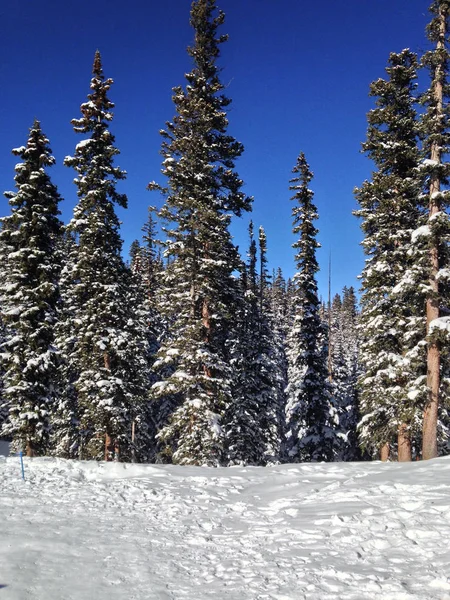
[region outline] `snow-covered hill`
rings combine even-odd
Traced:
[[[19,458],[0,459],[0,600],[202,600],[211,598],[229,600],[319,600],[323,599],[344,600],[450,600],[450,458],[411,464],[319,464],[287,465],[265,468],[236,468],[220,469],[93,463],[45,459],[25,460],[26,482],[21,481]]]

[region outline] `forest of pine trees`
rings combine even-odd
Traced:
[[[160,210],[150,206],[142,237],[131,245],[129,261],[124,260],[117,207],[127,208],[127,197],[116,189],[127,174],[116,164],[120,153],[113,134],[113,80],[104,75],[101,54],[96,51],[86,99],[72,125],[80,140],[63,164],[73,170],[78,202],[68,225],[59,219],[60,194],[51,179],[52,150],[38,120],[32,124],[26,144],[13,150],[20,162],[15,166],[15,192],[5,192],[11,212],[0,220],[0,436],[12,442],[12,449],[31,456],[204,465],[265,465],[283,462],[429,459],[449,452],[450,402],[449,385],[450,281],[449,225],[450,131],[450,1],[433,0],[427,35],[431,49],[421,57],[407,49],[387,57],[386,76],[370,84],[374,107],[368,115],[367,136],[362,148],[372,163],[372,176],[355,190],[366,258],[359,291],[349,286],[323,304],[317,287],[318,214],[311,185],[314,175],[301,148],[286,189],[286,203],[291,191],[294,266],[290,279],[280,269],[268,270],[267,250],[270,243],[262,226],[249,223],[247,251],[240,253],[229,230],[233,222],[250,213],[254,199],[245,195],[237,167],[245,147],[227,131],[230,100],[221,77],[220,48],[228,39],[221,29],[226,17],[213,0],[193,0],[190,17],[194,40],[187,50],[192,65],[183,83],[173,88],[173,116],[161,131],[162,181],[149,183],[148,189],[164,197]],[[418,81],[429,81],[421,90]]]

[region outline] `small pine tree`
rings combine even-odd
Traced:
[[[361,454],[358,443],[357,426],[359,419],[357,384],[359,369],[358,355],[359,347],[357,328],[357,318],[356,297],[353,288],[344,287],[343,298],[337,293],[331,307],[331,377],[333,413],[337,438],[337,460],[346,461],[352,461],[361,459]]]
[[[269,292],[269,277],[267,269],[267,239],[264,228],[260,225],[259,232],[260,271],[259,276],[259,309],[258,314],[259,318],[258,331],[260,398],[261,409],[260,414],[260,428],[265,438],[267,460],[279,461],[281,451],[281,441],[280,432],[283,428],[284,418],[280,423],[279,414],[279,392],[284,382],[283,371],[283,364],[279,364],[275,346],[275,339]]]
[[[229,464],[244,464],[263,465],[266,451],[266,444],[263,430],[261,426],[261,416],[265,408],[261,401],[260,360],[259,326],[260,322],[257,268],[257,246],[254,237],[253,223],[250,222],[249,231],[250,243],[248,253],[248,263],[241,268],[241,291],[239,309],[236,314],[235,338],[232,348],[233,365],[235,373],[232,395],[233,400],[229,406],[225,418],[226,426],[227,460]]]
[[[8,407],[9,417],[4,423],[2,434],[13,438],[13,448],[26,450],[27,456],[42,455],[47,452],[50,432],[50,419],[53,407],[57,367],[57,354],[53,345],[57,306],[59,297],[58,280],[60,265],[57,249],[61,228],[58,206],[60,197],[45,168],[54,165],[48,140],[42,131],[39,122],[35,121],[30,131],[27,145],[13,150],[13,154],[20,157],[21,161],[16,167],[15,179],[17,192],[5,192],[12,209],[11,215],[3,218],[0,239],[3,255],[5,259],[1,303],[3,321],[6,327],[6,339],[2,346],[1,358],[4,371],[4,385],[3,396]]]
[[[269,461],[278,460],[279,452],[277,397],[278,366],[275,360],[273,335],[270,323],[271,318],[267,286],[266,257],[266,237],[263,228],[259,229],[260,266],[258,275],[257,268],[257,248],[253,233],[253,222],[249,226],[250,242],[247,265],[243,267],[241,280],[243,293],[241,308],[237,313],[236,336],[233,347],[234,368],[237,373],[233,390],[233,399],[226,416],[227,457],[230,464],[249,464],[262,465]]]
[[[290,461],[309,461],[332,460],[334,455],[334,436],[330,421],[330,389],[328,381],[326,335],[319,313],[320,307],[315,276],[318,270],[316,250],[319,246],[316,237],[318,232],[312,222],[317,219],[317,210],[313,202],[313,193],[308,186],[313,177],[303,153],[301,153],[293,170],[294,176],[290,181],[296,204],[292,211],[293,217],[293,233],[299,236],[293,246],[297,252],[295,257],[297,269],[294,279],[293,305],[294,321],[289,337],[289,376],[287,409],[289,456]]]
[[[286,460],[286,389],[288,382],[287,339],[291,324],[287,286],[281,268],[278,268],[273,276],[270,291],[271,314],[272,318],[273,346],[277,366],[278,378],[276,383],[277,407],[277,414],[279,449],[279,455],[280,461]]]
[[[141,246],[139,240],[134,240],[131,244],[129,249],[130,263],[130,269],[133,274],[140,274],[142,270],[142,260],[141,256],[142,252]]]
[[[156,225],[153,215],[154,209],[150,208],[147,222],[142,229],[144,233],[142,246],[137,240],[130,246],[131,268],[133,278],[138,294],[141,317],[145,324],[145,330],[147,346],[147,356],[148,386],[149,390],[157,380],[156,372],[153,367],[160,342],[164,335],[164,322],[158,310],[159,281],[163,268],[162,259],[156,251],[155,241],[156,235]],[[145,412],[142,416],[146,424],[146,438],[145,443],[147,459],[152,462],[157,461],[159,451],[157,439],[158,431],[167,420],[164,414],[164,408],[160,403],[149,399],[145,406]]]

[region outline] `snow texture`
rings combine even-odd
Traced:
[[[21,481],[18,457],[0,458],[0,521],[2,525],[2,543],[0,547],[0,595],[3,600],[84,600],[89,597],[98,600],[202,600],[217,598],[231,600],[376,600],[449,600],[450,528],[450,457],[406,464],[378,463],[297,464],[260,468],[211,468],[65,461],[61,459],[25,459],[25,481]]]
[[[450,317],[441,317],[431,321],[429,325],[429,332],[431,333],[432,331],[439,330],[444,331],[450,333]]]
[[[419,227],[412,232],[411,239],[412,243],[416,243],[418,239],[428,237],[432,234],[428,225],[424,225]]]

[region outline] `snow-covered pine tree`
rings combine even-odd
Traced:
[[[289,301],[287,293],[287,285],[280,267],[273,273],[270,289],[270,298],[272,322],[273,340],[273,348],[278,371],[278,379],[276,383],[278,435],[279,445],[279,458],[282,463],[286,458],[286,388],[288,384],[287,338],[291,323],[289,305]]]
[[[427,381],[428,395],[424,415],[423,426],[422,457],[427,460],[438,455],[437,429],[441,398],[444,392],[440,374],[448,372],[448,364],[442,364],[443,353],[442,346],[448,346],[448,323],[445,319],[450,314],[449,289],[450,276],[449,261],[449,239],[450,229],[448,213],[450,202],[450,194],[448,187],[450,172],[450,164],[447,157],[450,151],[450,87],[448,79],[449,73],[449,24],[450,4],[449,0],[433,0],[430,9],[433,17],[427,29],[428,38],[435,47],[425,54],[421,64],[430,70],[431,86],[421,99],[426,111],[421,121],[421,134],[424,140],[423,147],[425,158],[421,165],[421,171],[426,177],[426,189],[428,220],[426,227],[428,232],[428,284],[426,304],[427,339]]]
[[[159,347],[160,340],[165,336],[165,329],[163,320],[158,311],[158,307],[157,296],[159,292],[161,278],[164,271],[164,267],[160,253],[157,249],[156,242],[156,223],[153,215],[155,211],[151,206],[148,213],[148,218],[143,228],[143,244],[141,248],[142,278],[142,282],[144,287],[146,300],[146,312],[147,330],[149,350],[152,364]],[[156,379],[156,375],[151,368],[151,376],[153,383]]]
[[[405,276],[412,263],[410,248],[412,232],[416,229],[420,215],[419,207],[420,181],[417,175],[418,154],[415,98],[417,58],[410,50],[390,54],[387,68],[388,80],[380,79],[371,84],[370,95],[376,97],[376,108],[368,114],[369,128],[363,149],[374,162],[377,169],[373,174],[371,181],[366,181],[355,193],[361,209],[354,213],[363,219],[361,226],[365,236],[363,247],[368,257],[362,275],[362,290],[360,324],[363,373],[361,380],[361,407],[360,438],[364,448],[374,454],[381,452],[383,459],[388,456],[388,448],[398,440],[397,448],[399,460],[411,460],[411,442],[418,427],[420,391],[420,362],[421,342],[424,337],[424,322],[420,307],[423,303],[422,289],[417,280]]]
[[[222,418],[230,402],[233,373],[230,361],[228,342],[234,315],[236,283],[232,273],[239,268],[239,256],[228,229],[232,215],[238,216],[251,208],[251,199],[241,192],[242,181],[234,169],[234,161],[243,151],[242,145],[226,132],[228,124],[226,109],[231,102],[224,94],[217,64],[220,45],[228,36],[217,34],[218,27],[224,22],[224,14],[216,9],[215,0],[196,0],[191,7],[191,24],[195,31],[195,43],[187,50],[194,63],[193,68],[186,76],[188,86],[174,88],[173,99],[177,115],[162,133],[163,174],[169,179],[166,200],[159,216],[166,222],[167,243],[165,254],[170,261],[163,278],[164,313],[171,324],[170,338],[162,345],[157,364],[172,368],[172,375],[153,387],[158,396],[178,396],[178,407],[172,415],[170,422],[159,434],[174,463],[219,465],[223,460],[224,436]],[[157,184],[150,184],[150,189],[158,188]]]
[[[75,328],[76,308],[73,298],[69,298],[66,291],[71,279],[77,257],[77,248],[73,236],[64,228],[61,244],[61,252],[64,259],[59,281],[61,296],[61,301],[58,306],[57,322],[55,328],[55,344],[59,352],[58,379],[55,405],[52,416],[52,432],[50,442],[50,450],[52,455],[64,458],[73,458],[82,457],[82,446],[83,436],[80,430],[80,420],[78,400],[75,385],[78,373],[76,360],[73,351],[76,338]]]
[[[131,268],[138,291],[140,310],[146,326],[148,377],[148,389],[157,381],[156,372],[153,367],[160,342],[165,334],[164,321],[158,310],[158,297],[163,266],[160,254],[156,249],[156,225],[154,217],[154,209],[150,206],[147,221],[142,229],[144,234],[142,244],[136,241],[130,246]],[[167,416],[165,412],[165,406],[149,397],[149,401],[146,405],[144,418],[146,422],[147,442],[147,458],[152,462],[157,461],[159,452],[157,434],[163,423],[167,423]]]
[[[357,426],[360,418],[359,407],[359,399],[358,382],[361,372],[359,353],[360,342],[358,328],[359,319],[358,302],[354,288],[345,286],[342,293],[341,326],[343,345],[343,353],[347,377],[347,396],[348,402],[344,416],[343,423],[343,427],[346,437],[345,453],[342,460],[351,461],[360,460],[362,456],[358,438]]]
[[[5,399],[4,394],[4,370],[2,366],[0,360],[0,438],[3,425],[6,419],[8,414],[6,397]],[[0,352],[4,351],[3,350],[3,346],[6,341],[6,329],[4,325],[3,321],[1,317],[1,308],[0,310]]]
[[[6,328],[2,316],[3,297],[1,291],[4,290],[6,286],[5,269],[1,269],[0,272],[0,353],[2,353],[4,349],[4,344],[6,341]],[[2,435],[1,433],[3,425],[8,415],[7,402],[3,392],[4,386],[4,367],[0,358],[0,440]],[[9,252],[8,247],[2,239],[1,233],[4,226],[0,220],[0,264],[6,265],[8,252]]]
[[[89,135],[76,146],[74,157],[66,157],[65,164],[77,172],[76,184],[79,201],[74,210],[74,216],[67,228],[75,243],[73,259],[70,263],[70,271],[65,274],[63,298],[67,313],[72,319],[69,337],[73,350],[68,358],[76,371],[74,387],[77,392],[83,438],[83,457],[112,459],[131,459],[133,452],[131,438],[133,421],[139,421],[146,399],[148,378],[146,356],[145,323],[141,320],[131,274],[125,265],[121,255],[122,244],[119,233],[119,222],[113,205],[127,207],[127,197],[116,190],[117,181],[125,178],[125,172],[112,164],[119,151],[114,145],[114,138],[108,127],[113,117],[111,110],[114,106],[107,96],[113,80],[104,78],[100,53],[96,51],[88,101],[81,105],[82,118],[72,120],[75,132]]]
[[[318,232],[313,223],[318,217],[316,208],[313,202],[313,193],[308,186],[313,176],[305,159],[305,155],[301,153],[293,170],[294,176],[290,181],[290,190],[295,191],[292,199],[296,204],[292,210],[293,220],[293,233],[299,237],[293,245],[297,252],[295,257],[297,270],[294,279],[293,301],[294,321],[289,336],[289,357],[287,416],[289,455],[289,461],[308,461],[333,460],[335,448],[335,438],[330,421],[330,388],[328,380],[327,357],[327,347],[324,342],[325,332],[319,313],[320,309],[316,278],[316,274],[319,268],[316,257],[316,249],[320,246],[315,237]]]
[[[331,414],[333,426],[336,436],[336,460],[340,461],[344,460],[343,456],[346,441],[345,436],[345,427],[343,422],[347,404],[348,390],[347,381],[348,379],[344,356],[344,342],[342,334],[341,323],[342,300],[339,294],[336,294],[328,309],[327,319],[328,331],[328,365],[329,378],[331,389]]]
[[[11,215],[3,218],[0,239],[4,256],[1,299],[2,319],[7,329],[6,340],[2,347],[1,359],[4,371],[4,388],[3,395],[8,407],[8,419],[4,422],[2,434],[12,438],[13,448],[26,450],[28,456],[45,454],[48,449],[51,415],[53,408],[57,366],[57,354],[53,344],[57,305],[59,298],[58,280],[60,265],[57,249],[61,228],[58,206],[60,197],[46,170],[55,163],[48,140],[42,131],[39,121],[35,121],[30,131],[27,145],[13,150],[13,154],[21,158],[21,162],[15,166],[16,173],[15,178],[17,192],[5,192],[12,209]]]
[[[139,240],[134,240],[130,246],[129,252],[130,262],[129,261],[130,268],[133,274],[139,274],[142,269],[141,265],[142,261],[141,255],[142,251],[141,246]]]
[[[331,378],[333,415],[337,440],[337,460],[346,461],[359,460],[361,456],[357,435],[357,425],[359,416],[357,387],[358,371],[358,346],[356,297],[353,288],[344,287],[342,300],[340,295],[336,293],[331,306]]]
[[[260,298],[257,271],[257,248],[254,232],[253,221],[249,226],[249,236],[250,240],[247,264],[241,267],[241,293],[233,329],[234,337],[232,341],[232,362],[235,373],[232,391],[232,399],[225,416],[226,450],[228,464],[247,464],[260,465],[264,464],[267,447],[264,430],[261,423],[262,414],[265,408],[261,398],[263,392],[260,371],[261,362],[259,332],[260,328]]]
[[[235,383],[233,387],[233,401],[230,405],[226,417],[227,458],[230,464],[250,464],[261,465],[279,459],[279,450],[277,388],[279,381],[278,366],[275,359],[274,344],[269,301],[266,250],[266,236],[262,227],[258,236],[260,252],[258,269],[257,248],[251,221],[249,228],[250,242],[247,265],[242,268],[242,294],[240,308],[237,312],[235,325],[233,329],[235,336],[233,343],[233,365],[236,372]]]
[[[265,438],[266,450],[266,456],[269,461],[276,461],[280,460],[281,444],[280,432],[284,432],[284,419],[280,420],[279,401],[279,393],[284,383],[283,364],[279,364],[275,346],[275,340],[269,290],[269,275],[267,269],[267,238],[264,228],[260,225],[258,238],[259,244],[259,308],[258,315],[259,319],[258,334],[259,359],[260,417],[260,428]]]

